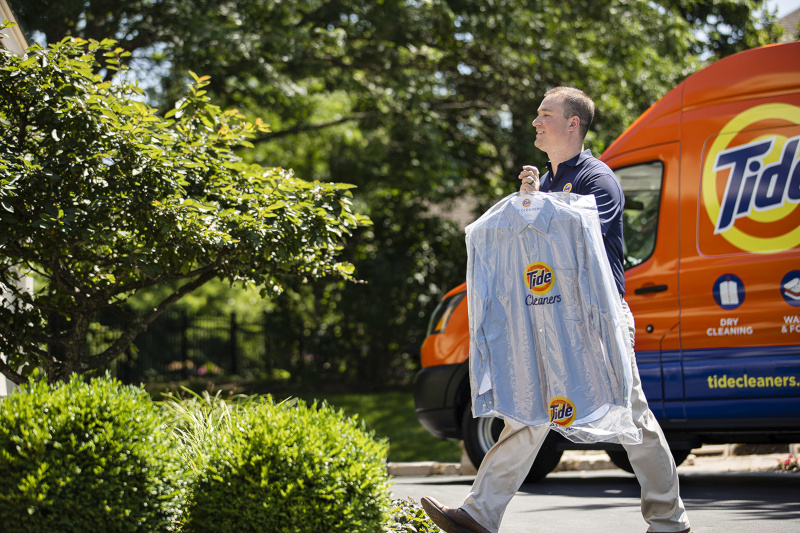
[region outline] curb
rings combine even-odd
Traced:
[[[598,470],[609,470],[618,468],[609,458],[605,452],[575,452],[565,451],[561,460],[553,472],[579,471]]]
[[[390,476],[427,476],[446,475],[450,476],[473,475],[477,472],[470,462],[465,465],[461,463],[445,463],[431,461],[427,462],[387,463],[387,469]],[[592,470],[605,470],[617,468],[604,452],[565,452],[562,459],[553,472]]]
[[[420,462],[393,463],[389,462],[387,465],[387,470],[390,476],[398,477],[399,476],[434,476],[438,475],[457,476],[462,475],[462,465],[458,463]]]
[[[706,446],[696,450],[678,467],[678,471],[683,474],[695,472],[760,472],[768,471],[777,472],[778,463],[788,458],[788,453],[778,454],[774,453],[770,454],[735,455],[730,453],[730,448],[723,446]],[[476,471],[471,463],[447,463],[431,461],[427,462],[387,463],[387,470],[390,476],[396,477],[405,476],[463,476],[474,475]],[[565,451],[560,462],[552,472],[568,472],[602,470],[619,470],[603,451],[589,450],[591,451]]]

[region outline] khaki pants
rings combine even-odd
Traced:
[[[676,466],[663,433],[647,403],[633,356],[632,411],[634,422],[642,431],[643,443],[625,446],[630,461],[642,489],[641,508],[642,514],[649,527],[648,531],[656,533],[675,533],[689,528],[689,523],[683,503],[679,495],[679,483]],[[514,421],[506,420],[504,429],[497,442],[488,452],[478,471],[470,492],[461,508],[465,510],[477,521],[493,533],[497,532],[506,507],[523,482],[549,430],[548,426],[527,426]],[[632,315],[626,303],[623,299],[623,310],[629,326],[632,356],[635,329]]]

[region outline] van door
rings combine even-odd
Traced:
[[[772,98],[708,106],[687,112],[684,119],[683,206],[696,206],[683,212],[681,273],[682,343],[688,423],[708,427],[740,426],[745,419],[749,428],[774,426],[774,419],[797,420],[800,405],[800,335],[792,332],[795,321],[800,327],[800,149],[800,98],[794,94],[792,104]]]
[[[625,297],[634,315],[636,323],[635,351],[638,367],[646,397],[655,415],[660,419],[665,416],[664,400],[683,396],[679,353],[678,264],[678,234],[677,230],[679,178],[678,171],[679,143],[671,143],[634,151],[615,158],[610,164],[621,183],[625,196],[625,207],[623,217],[625,245],[626,289]]]

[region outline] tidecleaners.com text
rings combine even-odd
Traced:
[[[737,389],[750,388],[772,388],[795,387],[800,386],[800,381],[794,376],[768,376],[756,377],[745,375],[738,377],[732,377],[725,374],[720,376],[714,375],[708,376],[708,385],[710,389],[739,388]]]

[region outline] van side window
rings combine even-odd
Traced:
[[[622,186],[625,198],[625,204],[623,214],[624,254],[624,266],[626,270],[643,262],[651,256],[655,248],[663,172],[663,163],[658,161],[613,169]]]

